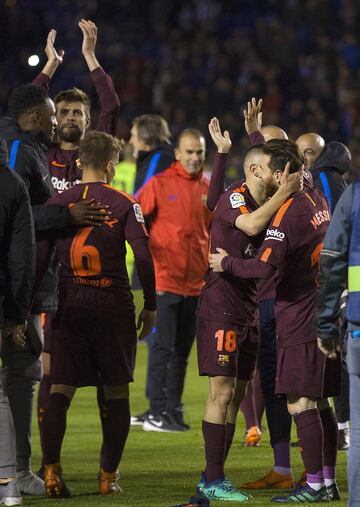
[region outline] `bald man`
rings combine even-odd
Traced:
[[[273,139],[283,139],[287,140],[289,138],[288,137],[285,131],[279,127],[274,125],[267,125],[269,126],[262,127],[260,130],[261,133],[266,142]]]
[[[339,142],[333,142],[325,143],[324,139],[319,135],[315,133],[305,133],[298,138],[296,142],[305,160],[305,166],[311,173],[313,177],[313,184],[325,194],[329,203],[332,213],[339,198],[346,187],[346,183],[343,176],[350,168],[351,162],[351,155],[347,147],[343,144]]]
[[[315,133],[306,133],[297,138],[296,142],[305,160],[305,165],[306,169],[310,170],[318,159],[324,150],[325,146],[325,140],[319,135]]]

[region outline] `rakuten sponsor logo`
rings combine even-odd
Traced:
[[[246,248],[244,252],[244,255],[248,255],[252,257],[255,257],[257,255],[258,249],[254,247],[255,246],[250,243],[249,243]]]
[[[81,183],[81,180],[75,180],[74,182],[70,182],[68,181],[64,178],[60,179],[54,176],[53,175],[51,179],[53,187],[58,193],[62,193],[64,191],[68,190],[73,186],[77,184]]]
[[[266,233],[266,237],[265,240],[273,239],[274,240],[281,241],[285,238],[285,234],[282,232],[276,229],[268,229]]]

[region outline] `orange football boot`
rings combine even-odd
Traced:
[[[54,464],[44,465],[44,477],[45,487],[46,493],[49,498],[68,498],[72,496],[69,490],[68,490],[62,477],[62,468],[59,462]]]
[[[256,426],[251,426],[246,432],[243,443],[243,446],[250,447],[260,446],[261,435],[261,431],[260,428]]]
[[[112,495],[118,493],[122,493],[122,489],[118,483],[119,475],[118,471],[108,473],[101,469],[100,468],[99,479],[99,493],[102,495]]]
[[[293,477],[291,473],[287,475],[280,474],[276,472],[272,469],[269,472],[259,479],[251,482],[248,482],[240,486],[240,489],[292,489],[295,485]]]

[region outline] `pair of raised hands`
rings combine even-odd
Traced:
[[[249,136],[252,133],[261,129],[262,123],[262,114],[261,109],[263,100],[260,98],[258,102],[254,97],[247,104],[247,109],[243,111],[246,131]],[[217,118],[213,116],[208,126],[211,137],[218,149],[218,153],[227,153],[230,151],[232,143],[229,132],[226,129],[223,134],[222,134],[219,122]]]
[[[97,26],[93,22],[89,20],[81,19],[78,24],[83,34],[82,51],[84,56],[88,54],[94,54],[96,45],[97,37]],[[45,51],[48,61],[52,61],[58,65],[62,64],[65,53],[63,49],[56,50],[55,46],[55,42],[57,33],[55,29],[51,29],[48,35],[46,44]]]

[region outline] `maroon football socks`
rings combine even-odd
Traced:
[[[337,458],[338,434],[338,429],[336,417],[332,408],[330,407],[320,412],[320,415],[322,423],[324,436],[324,468],[323,470],[325,482],[328,485],[335,481],[336,462]]]
[[[230,423],[226,423],[225,430],[225,443],[224,462],[225,464],[230,448],[232,444],[235,431],[236,427],[235,424]]]
[[[48,407],[45,413],[42,424],[43,428],[43,438],[42,436],[44,459],[45,464],[50,464],[59,463],[60,461],[61,448],[66,428],[66,421],[67,411],[71,402],[65,395],[58,393],[54,393],[50,395]]]
[[[50,380],[50,376],[45,374],[44,374],[41,379],[39,386],[38,395],[37,407],[38,423],[40,437],[41,447],[43,451],[43,422],[45,414],[47,410],[50,396],[50,386],[51,388]]]
[[[130,426],[130,408],[129,399],[111,399],[105,401],[100,411],[103,435],[103,443],[100,456],[100,465],[103,470],[108,473],[116,471],[120,462],[128,435]]]
[[[224,458],[226,446],[226,424],[214,424],[203,420],[202,423],[202,429],[205,446],[205,453],[206,465],[205,474],[207,483],[215,480],[224,478]]]
[[[302,412],[298,413],[293,416],[297,429],[297,433],[303,461],[307,474],[307,482],[310,484],[319,484],[323,483],[323,445],[324,437],[322,423],[318,409],[310,409]]]
[[[290,473],[290,467],[291,469],[290,460],[290,445],[289,441],[281,441],[273,445],[274,461],[274,470],[280,473],[280,469],[283,474]]]

